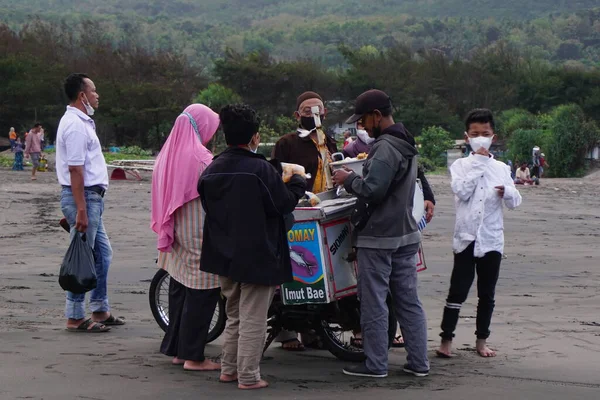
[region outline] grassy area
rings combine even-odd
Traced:
[[[104,156],[107,163],[111,163],[112,161],[119,160],[150,160],[154,158],[155,157],[144,155],[133,154],[119,153],[104,153]]]
[[[109,163],[115,160],[150,160],[155,157],[150,156],[133,154],[119,153],[104,153],[105,159],[107,163]],[[11,168],[13,164],[14,160],[14,155],[0,155],[0,167]],[[44,153],[48,153],[45,150]]]
[[[427,172],[426,175],[447,175],[448,173],[448,168],[446,167],[436,167],[436,169],[432,171]]]
[[[14,155],[6,156],[8,155],[0,155],[0,167],[5,167],[12,168],[12,167],[14,160]]]

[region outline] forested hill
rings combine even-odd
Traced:
[[[409,0],[312,0],[303,2],[294,0],[104,0],[100,1],[92,0],[0,0],[1,16],[18,21],[31,14],[48,15],[82,14],[95,15],[109,15],[134,14],[141,17],[188,18],[196,19],[200,21],[239,24],[286,14],[298,17],[307,18],[328,16],[358,18],[365,18],[376,15],[388,15],[407,14],[419,17],[463,17],[529,19],[556,13],[572,12],[600,6],[598,0]]]

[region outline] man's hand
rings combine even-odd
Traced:
[[[344,169],[339,169],[335,171],[332,178],[335,185],[340,186],[344,185],[345,182],[348,177],[352,174],[352,170],[351,170],[346,167],[342,168]]]
[[[426,222],[429,223],[430,223],[434,215],[434,210],[435,206],[433,202],[428,200],[425,200],[424,204],[426,213]]]
[[[480,147],[475,153],[476,154],[489,157],[490,153],[488,149],[483,148],[485,147]]]
[[[78,232],[82,232],[83,233],[87,231],[88,223],[88,218],[86,209],[81,211],[78,211],[76,217],[76,223],[75,228]]]
[[[497,186],[494,188],[498,191],[498,195],[502,198],[504,197],[505,193],[505,187],[503,186]]]

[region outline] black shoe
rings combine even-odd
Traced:
[[[418,371],[410,367],[409,364],[405,364],[403,368],[403,371],[406,373],[411,374],[417,377],[424,377],[428,376],[430,371],[429,370],[423,371]]]
[[[344,368],[343,371],[344,375],[355,376],[373,378],[385,378],[388,376],[387,372],[383,373],[375,373],[371,371],[366,367],[364,363],[362,364],[352,365]]]

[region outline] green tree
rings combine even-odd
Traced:
[[[238,103],[242,102],[242,98],[232,90],[218,83],[211,83],[195,97],[194,102],[203,104],[209,107],[218,113],[225,105],[230,104]],[[211,151],[214,153],[218,153],[226,148],[225,136],[220,129],[214,136],[213,140],[211,142]]]
[[[424,158],[431,160],[436,166],[444,166],[446,162],[446,151],[454,146],[454,142],[447,131],[440,127],[434,126],[424,129],[421,134],[417,139],[418,143],[420,146],[420,152]]]
[[[538,129],[518,129],[513,132],[508,141],[508,149],[510,157],[515,165],[519,165],[524,162],[530,163],[532,159],[532,151],[533,147],[538,146],[544,149],[548,147],[551,140],[551,132]]]
[[[585,156],[589,150],[600,142],[600,131],[594,121],[590,121],[579,106],[571,104],[557,107],[550,112],[550,117],[548,121],[548,129],[551,133],[551,141],[549,141],[547,149],[542,148],[546,154],[548,162],[551,167],[548,171],[552,177],[567,177],[580,176],[585,173]]]
[[[211,83],[195,97],[194,102],[203,104],[209,107],[219,114],[221,108],[228,104],[240,103],[242,99],[239,95],[232,90],[224,86],[217,83]]]
[[[528,130],[535,129],[538,125],[538,120],[534,114],[522,109],[511,109],[500,113],[497,119],[496,134],[503,139],[507,139],[511,137],[512,133],[520,129],[523,130]]]

